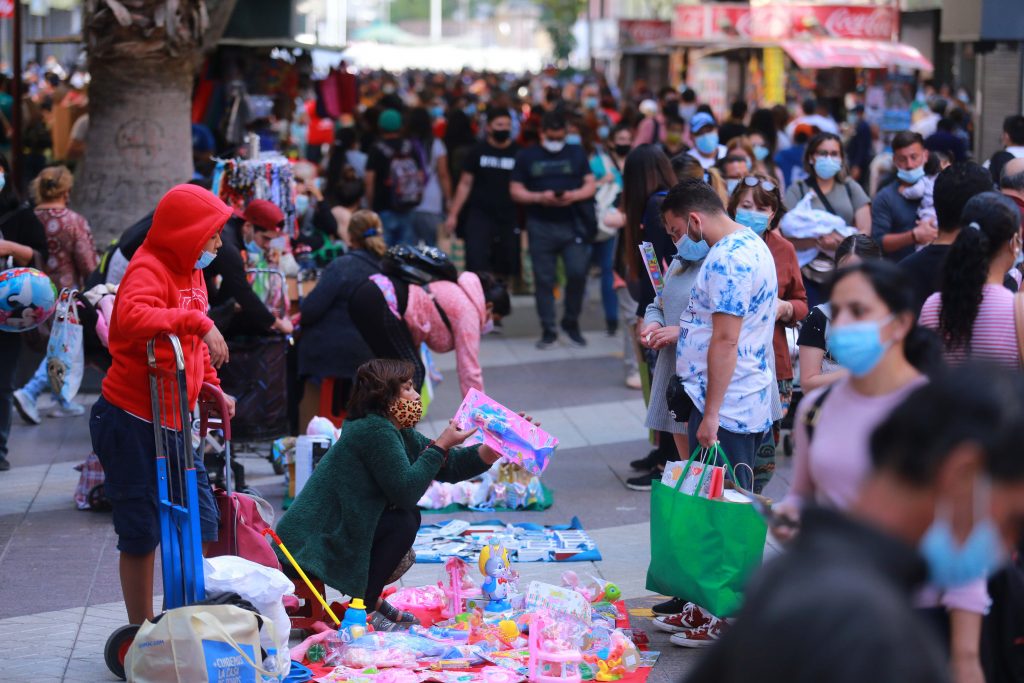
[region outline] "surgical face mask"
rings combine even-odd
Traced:
[[[922,165],[914,169],[905,170],[900,168],[897,173],[897,177],[901,182],[912,185],[918,182],[925,174],[923,163]]]
[[[4,188],[6,183],[6,177],[4,173],[0,172],[0,190],[1,192]]]
[[[244,244],[245,248],[249,255],[255,257],[260,255],[263,251],[259,244],[252,239]]]
[[[756,161],[762,161],[768,157],[769,150],[766,146],[762,145],[754,145],[753,149]]]
[[[836,158],[825,156],[815,157],[814,166],[815,177],[825,180],[833,178],[841,169],[841,162]]]
[[[295,199],[295,204],[296,212],[300,215],[304,215],[309,208],[310,202],[309,196],[304,194],[298,194]]]
[[[954,536],[948,513],[942,511],[936,518],[920,542],[919,549],[928,566],[930,583],[940,589],[946,589],[966,584],[981,579],[986,579],[1004,561],[1004,550],[996,527],[992,520],[983,512],[984,518],[974,526],[963,543],[959,544]],[[983,510],[988,504],[988,495],[978,495],[976,486],[977,507]]]
[[[891,315],[881,320],[872,320],[831,327],[827,341],[828,351],[839,364],[849,370],[854,377],[861,377],[870,373],[882,359],[892,342],[885,343],[881,342],[881,328],[893,320],[895,316]]]
[[[393,418],[399,429],[409,429],[415,427],[422,418],[423,412],[423,406],[420,398],[410,399],[400,397],[393,402],[389,410],[390,416]]]
[[[749,228],[755,231],[758,235],[762,235],[767,229],[770,221],[770,215],[766,213],[751,210],[743,208],[738,208],[735,217],[736,222]]]
[[[439,119],[444,117],[445,109],[441,106],[433,106],[430,110],[431,116],[435,119]]]
[[[689,237],[690,222],[688,219],[686,234],[676,243],[677,253],[684,261],[699,261],[705,258],[710,250],[710,247],[701,235],[700,242],[696,242]]]
[[[492,132],[491,135],[495,142],[502,144],[506,142],[510,139],[511,135],[511,131],[507,130],[498,130]]]
[[[719,137],[717,131],[713,131],[699,136],[695,139],[695,145],[700,152],[705,155],[710,155],[717,151],[719,143]]]
[[[599,139],[603,140],[607,139],[610,132],[608,126],[602,126],[604,125],[598,127],[597,134]]]
[[[725,180],[728,194],[731,195],[740,182],[740,179],[734,178],[729,178]]]
[[[574,145],[578,145],[582,144],[582,140],[579,134],[572,133],[567,135],[565,139],[566,144]]]
[[[562,151],[566,144],[566,140],[544,140],[542,144],[545,150],[552,154],[556,154]]]
[[[584,99],[584,107],[587,109],[597,109],[599,106],[599,101],[597,97],[588,97]]]
[[[679,107],[679,114],[684,120],[689,121],[696,112],[697,106],[696,104],[681,104]]]
[[[195,268],[200,270],[204,269],[212,263],[216,257],[216,253],[210,252],[204,250],[198,258],[195,264]]]
[[[492,333],[495,327],[493,319],[494,318],[488,317],[488,320],[484,324],[481,331],[482,335],[486,335]]]
[[[463,110],[466,115],[471,118],[475,118],[477,111],[477,107],[474,105],[467,105]]]

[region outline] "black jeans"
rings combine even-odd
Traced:
[[[520,234],[514,221],[514,212],[504,220],[494,216],[490,212],[471,207],[466,210],[464,233],[465,244],[466,270],[477,273],[487,272],[506,277],[517,277],[520,271]]]
[[[382,513],[375,531],[371,551],[367,586],[364,601],[368,611],[374,611],[378,600],[388,580],[412,546],[421,521],[421,516],[418,509],[411,510],[393,507],[389,507]]]
[[[18,361],[22,344],[22,340],[18,333],[0,332],[0,460],[6,459],[8,452],[8,441],[12,423],[13,397]]]
[[[587,270],[590,262],[591,246],[578,237],[573,222],[564,223],[548,222],[530,219],[528,223],[529,251],[533,266],[536,308],[544,332],[557,333],[555,322],[556,315],[554,293],[557,277],[557,262],[559,257],[563,260],[566,282],[564,297],[564,313],[561,324],[568,328],[577,328],[582,307]]]

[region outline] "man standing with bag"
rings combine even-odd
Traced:
[[[718,442],[737,471],[740,485],[747,489],[753,484],[746,468],[738,468],[743,463],[753,468],[756,450],[771,427],[770,388],[775,379],[770,365],[778,285],[772,253],[756,233],[730,219],[717,193],[701,180],[687,179],[672,188],[662,204],[663,218],[673,233],[685,235],[677,250],[684,259],[705,259],[692,289],[688,306],[681,316],[676,369],[692,407],[688,416],[689,449],[708,448]]]
[[[596,186],[586,153],[581,145],[566,143],[566,122],[562,113],[548,112],[542,117],[542,145],[524,149],[517,154],[510,187],[512,200],[527,206],[527,223],[530,255],[534,271],[536,305],[542,328],[542,339],[536,344],[539,349],[551,348],[557,341],[554,294],[559,256],[563,259],[566,280],[565,293],[565,310],[561,325],[573,345],[581,347],[587,345],[579,326],[587,270],[590,260],[590,242],[597,228],[593,202]]]

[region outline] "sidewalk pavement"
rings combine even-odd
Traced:
[[[617,582],[635,615],[644,615],[659,599],[644,588],[649,554],[649,494],[626,490],[623,481],[631,475],[627,463],[649,451],[641,393],[624,387],[621,338],[587,331],[588,347],[581,349],[563,346],[541,352],[534,348],[537,327],[531,299],[516,297],[516,315],[507,319],[504,334],[485,337],[480,354],[488,393],[509,406],[527,410],[562,441],[544,480],[555,493],[554,506],[543,512],[500,513],[502,520],[561,524],[578,515],[603,555],[602,562],[516,564],[523,579],[559,583],[562,572],[568,569]],[[10,444],[12,469],[0,475],[0,642],[5,643],[0,661],[0,681],[46,683],[60,681],[93,682],[116,680],[103,665],[103,646],[110,633],[127,622],[118,579],[116,541],[109,514],[77,511],[71,498],[79,475],[73,469],[90,451],[87,417],[47,419],[38,427],[16,423]],[[642,616],[635,616],[636,626],[646,629],[661,657],[651,676],[652,683],[679,681],[700,653],[675,647]],[[421,431],[436,436],[460,403],[453,353],[436,358],[445,375]],[[280,516],[285,484],[264,458],[243,457],[248,483],[273,503]],[[421,585],[439,580],[440,565],[415,565],[402,580],[403,585]],[[778,498],[788,487],[789,462],[780,456],[779,469],[767,493]],[[428,520],[494,518],[495,513],[463,513],[456,515],[425,515]],[[604,328],[593,304],[585,330]],[[97,396],[87,395],[77,399],[89,407]]]

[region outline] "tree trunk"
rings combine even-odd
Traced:
[[[90,122],[86,144],[87,153],[76,175],[73,204],[89,221],[99,246],[104,245],[154,208],[161,196],[174,185],[188,181],[192,176],[191,131],[191,100],[194,62],[187,57],[136,60],[118,59],[92,59],[90,65]]]

